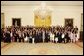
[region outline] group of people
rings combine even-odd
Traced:
[[[21,27],[17,26],[18,27],[12,26],[7,26],[9,27],[2,28],[1,31],[1,40],[4,42],[10,42],[8,43],[13,42],[25,42],[34,43],[47,42],[60,43],[64,42],[62,43],[67,43],[72,42],[70,43],[77,42],[79,38],[78,29],[77,27],[73,27],[67,26],[66,27],[58,26],[44,27],[40,27],[28,26],[19,26]]]

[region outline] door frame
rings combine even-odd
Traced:
[[[74,19],[72,18],[65,18],[64,21],[64,26],[66,26],[66,21],[65,23],[66,19],[68,20],[72,20],[73,23],[72,24],[73,28],[74,26]]]
[[[15,19],[15,20],[19,19],[20,21],[20,27],[21,25],[21,18],[17,18],[12,18],[12,27],[13,25],[13,20]]]

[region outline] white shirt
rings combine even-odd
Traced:
[[[54,40],[54,37],[55,35],[51,33],[50,35],[50,39],[53,40]]]
[[[10,35],[12,38],[12,33]]]
[[[64,36],[64,32],[62,35],[62,38],[64,38],[65,34]]]

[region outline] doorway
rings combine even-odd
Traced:
[[[12,18],[12,26],[21,26],[21,18]]]
[[[70,19],[71,18],[66,18],[65,21],[65,26],[68,26],[73,27],[73,19],[72,18]]]

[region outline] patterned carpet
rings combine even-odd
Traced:
[[[1,49],[1,55],[83,55],[83,48],[73,43],[66,43],[68,44],[60,43],[55,44],[57,43],[39,43],[35,44],[27,43],[12,43],[10,44],[9,44],[6,46],[2,48]]]

